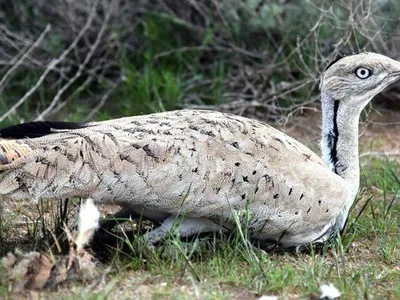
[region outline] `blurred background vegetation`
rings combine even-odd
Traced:
[[[133,1],[111,0],[83,0],[77,1],[55,0],[0,0],[0,125],[4,126],[23,121],[60,119],[74,121],[100,120],[109,118],[191,107],[217,109],[267,120],[278,120],[318,104],[318,90],[319,76],[329,62],[340,53],[375,51],[399,59],[400,35],[400,1],[272,0],[268,1],[254,0],[139,0]],[[400,86],[395,86],[379,97],[394,106]]]

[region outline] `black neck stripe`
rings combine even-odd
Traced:
[[[334,168],[334,172],[337,173],[337,167],[336,167],[338,159],[337,154],[337,144],[339,135],[337,123],[337,115],[339,107],[340,101],[336,100],[334,102],[334,106],[333,125],[333,131],[331,134],[332,144],[331,142],[330,157],[332,164],[333,162]]]

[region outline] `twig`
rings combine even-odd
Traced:
[[[396,151],[398,152],[384,152],[382,151],[378,152],[374,152],[370,151],[366,152],[360,154],[360,158],[368,156],[382,157],[389,156],[400,156],[400,150]]]
[[[169,56],[173,54],[180,53],[182,53],[192,51],[205,51],[203,52],[212,51],[220,52],[233,53],[237,53],[254,58],[260,59],[264,59],[266,57],[265,56],[261,54],[257,54],[240,48],[236,46],[231,45],[231,48],[227,47],[217,46],[188,46],[170,50],[168,51],[162,52],[156,55],[153,59],[153,63],[159,59],[163,57]]]
[[[124,80],[123,77],[120,77],[119,79],[115,81],[112,85],[102,97],[99,103],[89,114],[85,119],[85,121],[87,121],[92,120],[92,119],[104,105],[107,100],[115,89],[119,86],[120,83]]]
[[[87,55],[84,61],[79,65],[79,69],[75,74],[57,93],[50,104],[34,121],[39,121],[44,119],[47,115],[51,113],[51,112],[58,102],[63,93],[81,76],[82,72],[88,63],[91,59],[101,40],[108,25],[108,23],[112,13],[112,8],[111,10],[112,1],[108,8],[108,10],[102,25],[96,39],[94,43],[90,48],[90,50]],[[92,18],[95,14],[91,14]]]
[[[15,70],[19,68],[20,66],[24,61],[32,52],[43,40],[46,35],[50,30],[52,25],[48,24],[42,33],[32,46],[28,49],[18,61],[9,69],[0,82],[0,96],[4,88],[4,85],[7,80]]]
[[[87,30],[89,29],[95,14],[97,6],[99,0],[96,0],[91,10],[90,14],[86,23],[75,39],[67,49],[56,59],[52,60],[34,86],[15,104],[4,114],[0,118],[0,122],[4,121],[8,117],[30,97],[39,87],[47,76],[60,62],[64,60],[71,51],[71,50],[75,48],[79,41]]]

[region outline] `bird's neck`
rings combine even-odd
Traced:
[[[342,228],[347,217],[350,208],[358,192],[360,176],[358,145],[358,126],[361,110],[354,107],[350,107],[344,103],[333,99],[327,94],[323,92],[321,97],[323,114],[322,118],[323,128],[321,145],[323,158],[325,162],[331,169],[335,173],[344,179],[347,184],[348,192],[348,196],[346,204],[338,221],[338,226]]]

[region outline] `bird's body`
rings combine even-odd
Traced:
[[[10,197],[36,200],[42,198],[91,197],[96,203],[112,203],[144,209],[149,217],[161,221],[165,216],[181,214],[192,217],[210,219],[222,224],[233,224],[232,210],[243,210],[247,207],[254,217],[251,222],[256,236],[278,239],[286,229],[285,238],[291,238],[311,231],[322,234],[329,219],[331,224],[342,208],[346,195],[342,192],[345,187],[343,180],[332,172],[319,157],[303,145],[272,127],[260,122],[242,117],[210,111],[185,110],[86,124],[80,129],[62,131],[38,138],[23,140],[19,144],[24,150],[31,149],[31,154],[6,166],[9,170],[0,184],[0,190]],[[339,200],[333,206],[331,199],[333,195]],[[150,211],[158,212],[162,217],[154,217]]]
[[[97,203],[111,203],[121,205],[126,212],[136,213],[163,224],[152,236],[156,241],[158,235],[163,236],[163,228],[170,228],[176,216],[182,216],[180,227],[182,235],[205,231],[228,230],[235,226],[234,213],[247,211],[250,218],[247,225],[255,238],[280,243],[285,246],[296,246],[325,240],[336,230],[342,227],[358,189],[359,176],[358,161],[358,117],[366,103],[389,83],[381,84],[366,101],[361,102],[354,107],[335,97],[335,84],[332,88],[328,70],[322,85],[323,119],[323,153],[325,162],[305,146],[265,123],[234,115],[208,111],[185,110],[140,116],[77,125],[56,123],[55,130],[49,130],[53,124],[48,123],[37,129],[31,129],[39,123],[27,124],[0,130],[0,170],[3,176],[0,182],[0,193],[5,198],[17,198],[37,200],[41,198],[56,199],[71,197],[90,197]],[[396,62],[376,54],[368,55],[376,55],[389,63]],[[400,71],[399,62],[394,71]]]

